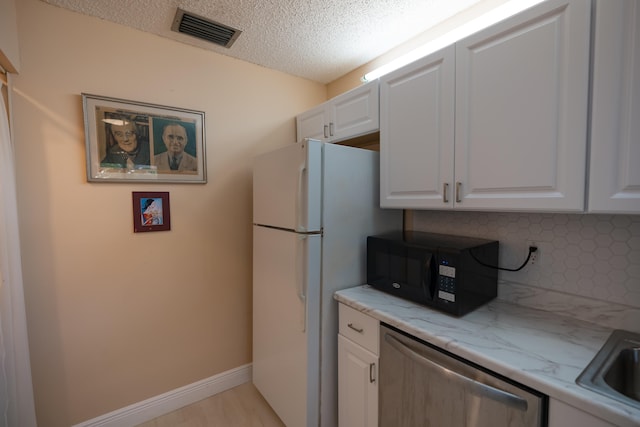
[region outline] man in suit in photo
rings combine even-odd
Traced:
[[[190,171],[197,171],[197,161],[195,157],[185,152],[184,149],[187,144],[188,139],[186,130],[182,124],[175,122],[170,122],[164,126],[162,134],[162,139],[168,151],[154,156],[154,163],[158,171],[173,171],[177,172]]]

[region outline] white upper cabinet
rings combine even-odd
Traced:
[[[590,34],[590,3],[583,0],[570,1],[549,1],[456,43],[456,181],[460,182],[457,207],[463,209],[487,208],[568,211],[582,211],[584,207],[584,188],[587,140]]]
[[[325,141],[329,139],[329,133],[328,124],[326,128],[324,125],[330,123],[329,112],[325,104],[322,104],[297,116],[296,117],[297,142],[301,142],[306,138],[310,138]]]
[[[582,0],[549,0],[456,43],[454,61],[449,48],[421,62],[425,68],[421,77],[414,76],[416,63],[381,78],[381,206],[386,207],[443,209],[549,211],[582,211],[584,207],[587,135],[590,34],[590,3]],[[402,90],[399,85],[407,85],[410,90]]]
[[[381,207],[422,209],[431,208],[453,208],[453,203],[448,186],[454,181],[454,74],[455,47],[451,46],[382,77],[380,81],[380,103],[381,201]]]
[[[379,127],[379,93],[378,80],[368,83],[338,96],[306,112],[302,113],[296,117],[297,140],[299,142],[306,138],[311,138],[329,142],[336,142],[378,131]]]
[[[640,3],[636,0],[600,1],[596,3],[596,10],[594,28],[594,44],[590,165],[588,211],[593,212],[626,213],[640,213]]]

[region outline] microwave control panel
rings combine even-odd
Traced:
[[[456,268],[452,266],[450,261],[446,259],[441,259],[439,264],[437,289],[438,295],[437,295],[440,299],[451,302],[455,302],[456,284]]]

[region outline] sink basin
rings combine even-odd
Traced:
[[[577,384],[583,387],[634,407],[640,410],[640,334],[622,330],[615,330],[594,358],[576,380]]]
[[[604,375],[604,380],[610,387],[628,397],[640,402],[640,347],[634,348],[626,348],[620,352]]]

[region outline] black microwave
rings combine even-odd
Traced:
[[[412,231],[400,231],[367,237],[367,284],[382,291],[443,311],[456,316],[461,316],[494,299],[497,295],[497,273],[499,241],[467,237]]]

